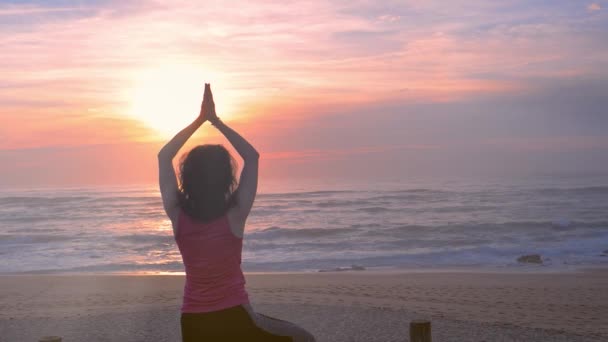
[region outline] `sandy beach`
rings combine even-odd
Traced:
[[[608,341],[608,273],[605,269],[579,272],[555,273],[421,272],[353,272],[278,274],[247,274],[248,289],[254,308],[260,312],[296,322],[313,332],[319,341],[408,341],[408,322],[413,319],[431,319],[434,341]],[[179,310],[184,281],[184,276],[163,275],[16,275],[0,277],[0,341],[35,341],[44,335],[59,335],[66,341],[180,341]]]

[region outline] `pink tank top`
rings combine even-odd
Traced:
[[[181,313],[195,313],[216,311],[248,303],[248,295],[245,289],[245,280],[241,267],[242,239],[235,236],[232,232],[226,215],[207,223],[200,223],[191,218],[180,209],[179,214],[175,239],[181,253],[186,273],[186,280],[184,289],[183,304],[181,308]]]

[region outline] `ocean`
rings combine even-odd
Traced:
[[[278,272],[347,269],[354,265],[368,269],[410,268],[423,270],[441,268],[480,267],[486,269],[522,269],[543,270],[608,265],[608,185],[600,180],[579,180],[575,182],[568,180],[546,180],[530,182],[435,182],[340,185],[292,186],[286,190],[260,191],[248,220],[243,249],[243,270],[251,272]],[[0,191],[0,274],[19,273],[176,273],[184,271],[179,252],[175,243],[169,221],[164,214],[159,193],[155,186],[11,190]],[[528,254],[541,254],[543,265],[520,264],[516,258]]]

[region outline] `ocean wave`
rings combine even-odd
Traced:
[[[387,191],[380,190],[340,191],[315,191],[294,193],[260,194],[247,227],[267,229],[245,231],[245,254],[248,262],[275,262],[286,270],[332,268],[357,264],[368,266],[407,263],[442,265],[454,262],[511,262],[521,255],[532,253],[568,258],[572,255],[596,256],[605,250],[608,237],[608,186],[570,188],[472,187],[461,189],[451,187],[440,190],[425,187]],[[22,270],[25,260],[29,269],[56,267],[52,260],[60,257],[65,267],[82,266],[72,271],[125,271],[156,268],[181,269],[181,263],[164,266],[151,263],[156,260],[176,260],[169,253],[177,250],[158,192],[71,191],[1,193],[0,200],[0,249],[5,262],[0,270]],[[139,267],[133,260],[151,265]]]
[[[44,232],[48,233],[53,232],[66,232],[66,230],[65,229],[53,228],[24,228],[26,227],[18,229],[7,230],[8,233],[35,233]]]
[[[320,201],[315,203],[315,206],[322,208],[331,207],[348,207],[355,206],[368,205],[371,203],[367,200],[360,200],[362,199],[354,200],[347,200],[341,199],[343,200],[330,200]]]
[[[352,245],[348,245],[344,242],[329,241],[327,242],[315,242],[293,241],[289,241],[281,240],[281,242],[268,242],[268,240],[248,240],[246,239],[244,243],[245,245],[244,250],[246,253],[250,251],[271,250],[274,252],[287,251],[292,252],[302,250],[310,251],[311,250],[317,250],[322,252],[330,250],[338,250],[346,248]]]
[[[301,242],[307,239],[326,237],[336,237],[348,235],[350,237],[386,237],[400,239],[405,237],[410,238],[424,236],[440,238],[442,234],[450,234],[446,241],[459,239],[451,234],[471,237],[477,234],[498,233],[507,236],[512,233],[516,237],[524,237],[537,232],[570,231],[575,237],[579,229],[608,229],[608,222],[601,221],[597,222],[586,222],[578,221],[568,222],[566,226],[562,222],[546,221],[514,221],[516,222],[493,223],[465,223],[438,225],[402,225],[394,227],[384,227],[378,224],[355,224],[347,227],[337,228],[283,228],[275,226],[261,230],[246,232],[246,239],[264,240],[281,239],[297,239],[293,242]]]
[[[164,235],[142,234],[132,234],[128,235],[122,235],[114,237],[116,239],[122,241],[127,241],[133,243],[174,243],[174,239],[173,235]]]
[[[328,190],[324,191],[316,191],[300,192],[278,193],[263,193],[256,195],[260,198],[264,199],[283,198],[311,197],[315,197],[322,196],[332,195],[351,194],[360,191],[348,190]]]
[[[515,231],[532,233],[536,230],[575,230],[579,228],[594,229],[608,229],[608,222],[604,221],[589,222],[575,221],[564,223],[552,221],[512,221],[514,222],[490,223],[465,223],[438,225],[403,225],[395,227],[389,227],[372,231],[368,231],[362,234],[371,236],[376,235],[390,235],[399,236],[399,234],[419,234],[423,233],[427,234],[444,233],[452,232],[457,233],[475,234],[479,232],[511,232]]]
[[[5,197],[0,197],[0,205],[8,205],[39,206],[51,205],[52,206],[59,204],[74,202],[79,202],[94,199],[94,197],[80,196],[51,197],[43,197],[21,196],[9,196]]]
[[[148,271],[169,271],[174,272],[185,271],[182,262],[149,263],[138,263],[120,262],[118,263],[112,263],[96,264],[73,267],[59,268],[53,268],[29,270],[20,272],[7,272],[4,274],[52,274],[68,272],[86,273],[91,272],[125,272]]]
[[[356,210],[374,214],[375,213],[379,213],[391,211],[394,210],[384,207],[379,207],[375,206],[377,207],[368,207],[360,208],[356,209]]]
[[[442,190],[428,189],[410,189],[408,190],[403,190],[385,191],[369,197],[369,200],[379,202],[397,202],[410,201],[414,202],[430,200],[444,199],[452,195],[460,193],[456,192]]]
[[[414,201],[418,201],[427,200],[431,197],[427,194],[421,194],[413,193],[411,194],[404,194],[388,195],[384,195],[374,196],[369,198],[370,201],[379,202],[389,202],[389,203],[393,202]]]
[[[5,206],[9,207],[14,206],[22,207],[41,208],[54,208],[70,204],[74,204],[84,206],[106,206],[109,208],[127,205],[139,205],[143,206],[158,205],[162,205],[162,199],[158,196],[126,196],[110,197],[88,196],[64,196],[46,197],[24,196],[7,196],[5,197],[0,197],[0,206]]]
[[[288,228],[282,228],[274,226],[266,229],[249,232],[246,231],[245,236],[248,239],[270,239],[293,238],[309,238],[331,236],[345,234],[354,232],[353,228],[302,228],[298,229]]]
[[[406,194],[448,194],[455,193],[457,192],[446,190],[435,189],[427,188],[414,188],[410,189],[402,189],[394,190],[382,191],[382,193],[391,194],[391,195]]]
[[[486,205],[454,205],[450,206],[437,207],[430,209],[434,212],[441,213],[454,213],[473,212],[495,210],[499,208],[498,206]]]
[[[138,203],[145,202],[150,202],[155,203],[163,201],[159,194],[154,196],[116,196],[100,197],[96,197],[91,199],[92,201],[100,203],[113,202],[134,202]]]
[[[573,194],[580,195],[587,195],[591,194],[598,195],[608,195],[608,186],[590,186],[586,187],[561,188],[539,188],[532,191],[544,195],[569,195]]]
[[[288,209],[292,207],[290,205],[280,204],[263,204],[258,206],[260,207],[255,209],[266,210],[277,210]]]
[[[72,240],[77,237],[72,236],[62,235],[40,234],[0,234],[0,243],[3,244],[24,245],[27,244],[41,244],[53,242],[62,242]]]
[[[2,215],[0,218],[0,222],[5,223],[27,224],[47,221],[59,218],[57,215],[49,216],[51,215],[36,216],[32,215],[28,216],[8,216]]]

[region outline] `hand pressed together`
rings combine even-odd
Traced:
[[[201,110],[199,115],[199,119],[203,121],[201,122],[208,121],[212,123],[212,124],[216,122],[218,118],[216,114],[214,101],[212,92],[209,83],[205,83],[205,86],[203,100],[201,106]]]

